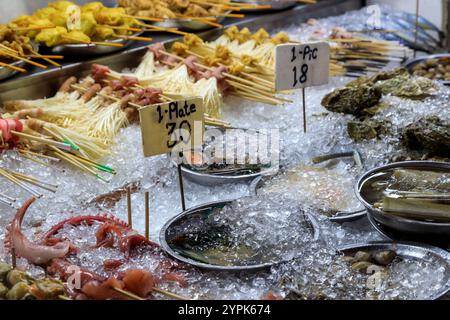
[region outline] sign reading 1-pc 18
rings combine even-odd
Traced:
[[[275,52],[276,58],[276,90],[279,91],[303,88],[320,85],[328,83],[329,73],[329,45],[325,42],[314,42],[305,44],[286,44],[278,45]]]

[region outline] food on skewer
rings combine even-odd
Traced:
[[[121,8],[109,8],[104,6],[99,2],[95,2],[80,6],[68,1],[56,1],[51,3],[47,7],[38,10],[30,16],[21,16],[11,21],[10,25],[15,27],[29,29],[24,31],[19,31],[38,43],[44,44],[49,47],[66,44],[81,43],[94,43],[100,41],[114,40],[122,36],[128,36],[132,34],[133,27],[139,27],[139,22],[132,17],[126,16],[125,9]],[[74,8],[80,9],[80,17],[73,25],[68,23],[71,18],[70,14]],[[49,26],[40,30],[34,30],[40,26]]]
[[[142,17],[158,18],[169,19],[190,18],[213,17],[223,15],[232,5],[229,0],[213,1],[167,0],[119,0],[118,2],[119,6],[126,9],[127,14]]]
[[[29,263],[35,264],[44,268],[48,274],[60,280],[47,279],[47,282],[53,281],[63,290],[58,291],[58,297],[65,294],[74,299],[136,299],[151,298],[154,293],[160,293],[174,297],[183,298],[157,287],[162,283],[173,283],[183,287],[189,286],[182,274],[187,270],[187,266],[174,261],[165,254],[158,245],[150,241],[130,228],[127,224],[113,217],[102,215],[75,216],[60,222],[44,233],[40,242],[34,242],[27,238],[22,231],[21,223],[28,208],[36,200],[32,197],[19,209],[11,224],[5,239],[5,247],[9,250],[14,247],[16,256],[27,259]],[[116,251],[117,259],[104,259],[102,269],[91,270],[84,265],[86,259],[77,256],[79,252],[102,250],[103,247]],[[71,228],[88,227],[95,232],[96,243],[78,247],[76,239],[67,238],[64,232],[67,226]],[[155,261],[154,271],[131,268],[118,272],[119,268],[130,260],[135,255],[139,256],[143,254]],[[80,282],[78,286],[70,282],[75,270],[80,276]],[[0,264],[0,277],[11,270]],[[21,281],[25,274],[16,272]],[[40,291],[35,293],[41,293],[38,297],[46,297]],[[25,294],[19,297],[11,297],[21,299]]]

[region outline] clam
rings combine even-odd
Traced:
[[[396,257],[396,253],[394,251],[390,250],[382,250],[384,251],[379,251],[372,253],[372,257],[374,261],[378,264],[385,266],[389,265],[394,259]]]

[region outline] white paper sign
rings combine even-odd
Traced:
[[[173,101],[164,103],[147,106],[139,109],[142,137],[143,152],[145,157],[171,152],[175,147],[177,151],[190,150],[202,144],[203,135],[195,135],[193,131],[203,132],[204,118],[202,98],[196,97],[190,99]],[[198,126],[201,127],[199,131]]]
[[[313,42],[315,43],[297,44],[281,44],[276,47],[275,58],[276,62],[275,75],[275,86],[277,91],[288,90],[320,85],[328,83],[329,73],[329,44],[325,42]]]

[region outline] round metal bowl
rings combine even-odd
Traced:
[[[422,221],[386,214],[382,211],[376,208],[370,203],[366,199],[361,193],[361,188],[368,179],[381,172],[391,169],[398,168],[421,169],[437,169],[450,172],[450,163],[427,161],[404,161],[381,166],[369,171],[361,176],[355,185],[355,191],[358,198],[366,208],[371,218],[383,226],[395,231],[396,233],[417,241],[424,242],[437,242],[435,241],[450,243],[450,223],[446,223],[426,221]]]
[[[443,54],[438,54],[423,56],[413,59],[407,61],[402,65],[411,72],[413,67],[417,64],[430,59],[442,58],[447,57],[445,58],[450,58],[450,53],[447,53]],[[447,81],[441,80],[436,80],[447,86],[450,86],[450,82],[448,79]]]
[[[109,40],[105,42],[117,44],[121,44],[124,46],[120,47],[92,44],[69,44],[59,45],[52,47],[45,47],[46,51],[50,51],[54,54],[69,56],[94,56],[108,54],[119,51],[125,49],[131,45],[135,40],[124,39],[118,38],[120,39]],[[129,36],[140,36],[144,32],[137,32]]]
[[[210,174],[192,170],[182,165],[181,169],[183,177],[195,183],[206,186],[213,186],[231,183],[241,183],[251,181],[263,174],[263,171],[253,173],[249,174],[239,175],[220,175]],[[172,162],[175,167],[177,164],[172,158]]]
[[[290,8],[295,6],[299,3],[295,0],[254,0],[250,1],[242,0],[235,0],[235,2],[250,4],[261,5],[269,5],[272,7],[270,8],[259,8],[251,9],[253,8],[246,9],[242,9],[238,12],[266,12],[282,10]]]
[[[227,271],[232,272],[249,271],[264,270],[284,261],[265,263],[255,265],[233,266],[224,266],[208,264],[186,257],[182,255],[172,248],[169,244],[174,234],[171,233],[172,228],[176,226],[183,225],[187,219],[203,219],[202,216],[208,215],[213,212],[213,209],[218,208],[222,208],[227,204],[233,201],[217,201],[195,207],[187,210],[169,220],[162,228],[160,232],[159,238],[161,246],[169,255],[176,259],[202,269],[217,271]],[[305,213],[305,221],[311,230],[313,241],[317,241],[320,236],[320,227],[316,219],[308,213]]]
[[[341,211],[337,212],[334,216],[328,217],[329,220],[333,222],[340,223],[348,222],[357,220],[365,216],[366,214],[366,209],[365,208],[352,211]],[[259,176],[253,180],[250,186],[250,189],[253,194],[256,195],[258,194],[258,189],[259,189],[265,185],[266,181],[266,180],[264,176]]]
[[[428,262],[437,263],[445,269],[446,282],[441,288],[437,289],[435,293],[428,298],[428,300],[435,300],[440,298],[450,291],[450,253],[442,249],[433,246],[421,245],[409,242],[386,242],[382,241],[380,242],[373,242],[358,244],[347,245],[338,247],[338,252],[345,254],[353,254],[360,250],[370,251],[389,250],[395,251],[399,256],[404,258],[424,261]]]

